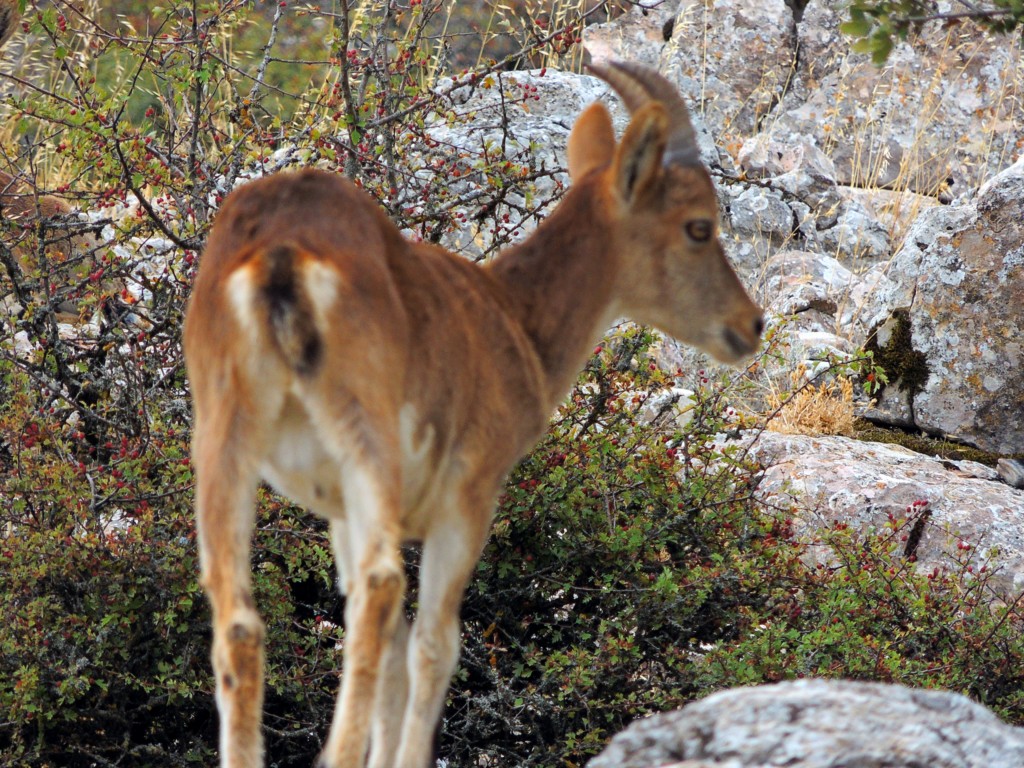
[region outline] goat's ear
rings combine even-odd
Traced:
[[[575,122],[568,141],[567,153],[570,175],[573,180],[579,180],[593,169],[609,164],[615,151],[615,140],[610,116],[606,107],[597,101],[586,109]]]
[[[621,199],[627,203],[632,203],[657,181],[662,171],[662,163],[668,137],[669,117],[660,103],[652,102],[638,109],[634,114],[630,124],[617,148],[613,165],[613,183]]]

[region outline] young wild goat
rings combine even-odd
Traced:
[[[202,580],[213,607],[213,659],[220,716],[222,766],[247,768],[262,764],[263,627],[251,595],[250,557],[256,489],[260,479],[328,520],[345,607],[344,672],[334,718],[319,764],[330,768],[422,768],[433,763],[433,738],[460,649],[459,604],[484,544],[501,484],[516,460],[537,440],[601,334],[619,316],[650,324],[729,363],[756,351],[763,319],[727,261],[718,237],[716,194],[699,156],[687,110],[675,89],[659,75],[636,65],[617,63],[591,69],[614,87],[632,112],[631,124],[617,143],[604,105],[592,104],[576,122],[567,149],[573,185],[555,212],[528,239],[481,267],[429,244],[407,242],[372,199],[340,176],[313,170],[276,174],[240,188],[224,203],[203,256],[183,334],[195,408],[193,443]],[[419,612],[411,625],[403,610],[406,580],[400,547],[409,541],[422,544]]]
[[[13,34],[21,18],[21,13],[19,4],[19,0],[0,0],[0,47],[2,47]]]
[[[39,301],[48,301],[59,295],[73,292],[75,284],[87,282],[90,263],[84,255],[97,247],[96,239],[73,222],[72,208],[60,198],[39,193],[34,185],[0,169],[0,263],[18,287],[15,293],[23,301],[26,295],[22,284],[26,277],[42,273],[44,285],[59,289],[39,297]],[[78,301],[67,298],[54,302],[57,319],[63,322],[77,322],[82,319]],[[0,315],[13,311],[12,304],[0,301]],[[111,283],[105,280],[104,288],[114,290]]]

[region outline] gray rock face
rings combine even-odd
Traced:
[[[905,520],[914,502],[925,501],[930,515],[915,553],[920,569],[952,568],[959,542],[972,544],[975,566],[995,569],[992,583],[1009,595],[1024,590],[1024,492],[1003,483],[995,470],[975,462],[942,460],[918,454],[900,446],[866,442],[840,437],[814,437],[764,432],[751,447],[751,455],[767,466],[759,488],[768,503],[795,507],[800,534],[813,542],[817,531],[839,520],[859,530],[882,529],[891,514]],[[829,554],[819,549],[819,555],[827,561]]]
[[[585,49],[592,60],[618,59],[631,61],[657,68],[667,33],[672,29],[665,26],[675,20],[677,2],[660,2],[656,0],[642,0],[629,6],[627,12],[610,22],[588,26],[585,30]]]
[[[766,115],[782,95],[789,80],[795,59],[795,33],[793,15],[783,0],[716,0],[712,3],[694,0],[682,0],[672,36],[663,53],[662,70],[671,79],[679,83],[684,93],[704,116],[709,127],[723,145],[739,141],[755,132],[758,121]]]
[[[844,681],[800,680],[765,686],[734,689],[712,695],[677,711],[658,715],[635,723],[614,738],[606,750],[587,764],[587,768],[767,768],[774,765],[797,768],[1019,768],[1024,764],[1024,730],[1003,724],[990,711],[961,695],[942,691],[914,690],[900,686]]]
[[[1024,159],[983,186],[976,197],[965,205],[928,210],[917,220],[890,266],[886,286],[872,297],[868,314],[902,313],[880,326],[879,346],[919,362],[922,366],[912,378],[899,371],[881,397],[873,416],[952,436],[996,453],[1024,453],[1024,214]],[[903,322],[905,333],[895,336],[896,322]]]
[[[764,280],[769,308],[782,314],[801,313],[796,335],[831,333],[848,341],[830,348],[862,344],[874,328],[883,342],[908,336],[928,375],[895,372],[871,417],[956,438],[999,453],[1024,452],[1024,227],[1024,167],[1020,162],[985,185],[977,196],[959,205],[935,207],[937,175],[967,164],[974,178],[1004,161],[1024,140],[1014,101],[983,106],[1024,74],[1018,50],[990,39],[961,40],[950,29],[930,29],[912,45],[899,45],[883,70],[853,52],[838,30],[846,5],[832,0],[812,0],[798,24],[783,1],[717,0],[710,4],[682,0],[668,41],[662,27],[674,7],[634,8],[617,22],[595,28],[587,37],[589,54],[660,62],[660,71],[679,84],[692,105],[704,161],[727,171],[719,181],[724,233],[734,263],[747,281]],[[604,85],[591,78],[553,72],[503,74],[490,86],[453,92],[453,109],[471,119],[451,129],[442,119],[430,132],[443,148],[473,156],[490,144],[537,170],[559,168],[573,117],[596,97],[607,101],[621,130],[626,115]],[[540,177],[527,192],[510,192],[511,230],[525,237],[538,218],[517,216],[528,196],[547,197],[567,179]],[[471,227],[450,236],[446,244],[472,256],[485,250],[489,233]],[[772,264],[792,248],[809,254],[787,282]],[[853,274],[839,286],[815,277],[836,268],[827,261],[836,259]],[[908,186],[932,196],[861,190],[848,186]],[[539,99],[508,98],[534,88]],[[798,337],[793,348],[798,359],[808,345]],[[903,246],[890,264],[894,240]]]
[[[1020,152],[1021,118],[1015,84],[1024,79],[1024,58],[1017,44],[964,27],[929,25],[909,43],[897,45],[885,66],[878,69],[865,55],[853,53],[838,27],[846,16],[847,0],[810,0],[797,23],[784,1],[718,0],[709,3],[682,0],[668,43],[660,39],[665,8],[632,10],[624,19],[588,32],[587,51],[596,58],[615,56],[654,64],[660,56],[661,70],[679,84],[728,154],[735,157],[742,143],[762,130],[781,141],[809,140],[835,164],[835,180],[844,185],[909,189],[948,200],[1009,165]]]
[[[1015,488],[1024,489],[1024,461],[1008,459],[1000,459],[997,464],[997,470],[1001,478],[1009,485]]]
[[[796,74],[779,107],[773,111],[772,134],[783,139],[790,133],[813,136],[835,163],[840,183],[861,186],[902,186],[930,195],[960,193],[965,183],[977,184],[1008,165],[1019,151],[1020,117],[1009,89],[1024,76],[1020,46],[964,28],[929,25],[909,43],[897,45],[884,68],[875,67],[866,56],[850,52],[849,43],[837,29],[846,16],[846,0],[810,0],[796,29],[801,46]]]

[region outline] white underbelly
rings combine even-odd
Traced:
[[[302,424],[282,419],[275,430],[274,446],[261,467],[261,475],[275,490],[297,503],[311,510],[328,517],[344,514],[340,484],[341,464],[330,455],[307,420]]]
[[[290,398],[272,431],[274,438],[273,447],[260,468],[261,476],[278,492],[319,515],[329,519],[347,517],[341,481],[343,468],[336,451],[329,450],[320,433],[326,426],[314,424],[307,412],[294,398]],[[457,463],[449,459],[438,466],[433,460],[433,429],[420,429],[412,406],[407,406],[400,412],[401,494],[403,533],[408,540],[421,540],[426,534],[432,520],[450,510],[453,501],[452,492],[458,482]]]

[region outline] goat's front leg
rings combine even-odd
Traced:
[[[320,758],[322,768],[362,768],[365,762],[380,677],[400,620],[405,590],[405,574],[400,552],[400,512],[397,483],[381,482],[376,474],[359,466],[352,466],[342,475],[346,523],[332,526],[332,537],[343,589],[346,594],[344,662],[342,681],[329,737]]]
[[[456,667],[460,650],[460,607],[466,586],[478,560],[489,529],[490,510],[474,508],[437,526],[424,541],[420,569],[419,607],[409,645],[407,663],[411,680],[395,768],[424,768],[433,765],[435,750],[434,740],[452,675]]]

